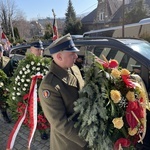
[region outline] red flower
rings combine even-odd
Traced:
[[[113,59],[109,61],[109,66],[107,67],[111,68],[115,68],[118,67],[118,62],[115,60]]]
[[[102,65],[105,67],[103,68],[110,68],[110,69],[118,67],[118,62],[115,60],[109,60],[111,61],[107,62],[104,61]]]
[[[135,88],[135,85],[133,81],[132,83],[132,81],[129,77],[131,76],[128,75],[122,75],[122,77],[121,75],[122,79],[126,85],[127,87],[131,88]]]
[[[126,119],[129,125],[132,129],[136,127],[138,124],[138,122],[136,118],[135,119],[135,115],[138,119],[140,119],[144,117],[144,111],[142,107],[138,101],[129,101],[128,104],[126,111]],[[133,114],[134,112],[134,116]]]
[[[119,150],[119,146],[124,147],[129,147],[131,143],[130,142],[129,140],[124,138],[121,138],[117,140],[114,145],[114,150]]]
[[[97,62],[103,65],[104,68],[112,68],[110,69],[118,67],[118,62],[117,61],[113,59],[109,61],[106,60],[106,61],[99,59],[101,58],[96,57],[95,60]]]

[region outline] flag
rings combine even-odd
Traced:
[[[8,39],[4,32],[2,31],[1,37],[1,41],[5,43],[6,43]]]
[[[56,16],[53,9],[52,10],[54,16],[53,27],[53,41],[55,41],[58,37],[59,39],[58,32],[57,23]]]
[[[4,48],[5,50],[9,50],[11,45],[11,44],[8,39],[4,32],[2,30],[1,38],[1,42],[5,43],[4,44]]]

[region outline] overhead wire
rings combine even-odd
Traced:
[[[95,6],[96,5],[98,4],[96,3],[86,9],[84,10],[80,13],[78,14],[81,14],[85,12],[87,12],[87,10],[88,10]]]

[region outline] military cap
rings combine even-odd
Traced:
[[[30,44],[32,46],[36,48],[44,50],[43,43],[40,39],[39,41],[34,42]]]
[[[49,47],[48,48],[49,50],[51,55],[60,51],[66,51],[73,52],[77,52],[80,50],[76,48],[74,43],[72,39],[70,34],[68,34],[64,36],[58,39],[57,39],[51,43]]]

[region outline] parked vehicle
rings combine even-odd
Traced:
[[[131,24],[124,25],[124,37],[133,38],[139,38],[144,35],[150,35],[150,29],[149,31],[150,25],[150,21],[149,23],[148,19],[146,20],[141,20],[140,22]],[[99,36],[108,37],[113,37],[117,38],[122,37],[122,33],[123,31],[122,26],[117,26],[115,27],[111,27],[102,29],[94,30],[89,31],[84,33],[83,36],[84,37],[101,37]]]

